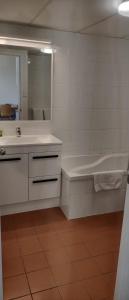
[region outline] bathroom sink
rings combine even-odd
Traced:
[[[33,136],[23,136],[19,137],[11,136],[6,136],[8,137],[4,137],[0,138],[0,144],[4,144],[3,143],[6,145],[11,144],[24,144],[33,143],[35,141],[35,137]]]
[[[0,140],[0,146],[16,146],[34,145],[55,144],[61,144],[62,142],[58,139],[55,137],[51,135],[23,135],[19,137],[15,136],[9,136],[1,137]]]

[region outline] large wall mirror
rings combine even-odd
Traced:
[[[52,75],[52,54],[44,53],[41,50],[43,49],[30,48],[8,47],[6,48],[1,46],[0,49],[0,121],[11,120],[51,120],[51,115]]]

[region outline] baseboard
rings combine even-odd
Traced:
[[[17,213],[31,211],[43,209],[54,207],[58,207],[60,202],[60,199],[58,198],[53,198],[49,199],[39,200],[34,201],[30,201],[22,203],[8,205],[2,206],[0,208],[1,217],[2,216]]]

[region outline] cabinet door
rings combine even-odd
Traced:
[[[24,202],[28,200],[28,156],[27,154],[17,155],[19,154],[11,155],[0,156],[0,205],[4,205],[8,204]]]

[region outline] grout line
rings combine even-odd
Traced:
[[[91,256],[80,259],[79,259],[65,263],[66,265],[68,264],[72,265],[76,263],[84,261],[91,260],[94,258],[98,258],[109,254],[117,254],[118,252],[118,250],[113,250],[115,251],[110,251],[102,254],[96,255],[91,255]],[[56,265],[62,265],[60,264],[50,265],[48,262],[48,266],[47,266],[43,268],[43,267],[39,269],[39,268],[35,270],[27,271],[26,270],[24,263],[23,257],[21,257],[22,259],[23,264],[24,268],[24,273],[17,274],[15,275],[6,277],[5,279],[8,278],[15,277],[23,275],[26,275],[27,277],[27,274],[34,273],[38,271],[45,270],[45,269],[49,269],[49,270],[54,267],[56,267]],[[35,254],[39,253],[38,251],[37,253],[33,253]],[[63,262],[62,264],[64,264]],[[107,273],[109,273],[108,271]]]
[[[107,273],[100,272],[100,275],[92,276],[85,279],[86,278],[79,280],[77,280],[63,284],[59,285],[56,284],[55,279],[54,281],[56,285],[54,287],[47,289],[38,291],[32,294],[31,291],[29,283],[27,274],[32,272],[31,270],[31,272],[26,272],[26,269],[25,271],[25,275],[27,279],[28,284],[30,292],[30,294],[33,298],[33,294],[46,291],[47,290],[48,290],[52,289],[57,288],[59,292],[59,287],[62,286],[64,286],[78,282],[85,281],[89,279],[91,279],[97,277],[105,276],[107,274],[115,274],[115,272],[111,271],[113,272],[105,272]],[[91,256],[92,257],[82,259],[82,261],[87,259],[91,259],[93,257],[99,257],[97,256],[101,257],[103,254],[99,254],[101,255]],[[49,267],[49,268],[51,272],[53,277],[54,277],[54,276],[51,270],[51,267]],[[19,275],[13,276],[11,277],[16,277],[21,275],[20,273]],[[77,243],[78,244],[82,244],[83,242],[84,241]],[[75,232],[76,228],[73,230],[71,231],[74,232]],[[111,251],[112,254],[113,253],[117,251]],[[68,247],[64,245],[65,246],[61,248],[63,248]],[[22,259],[23,261],[23,255],[21,255]],[[39,270],[34,270],[33,272],[35,272]],[[42,251],[40,252],[42,252],[46,253],[45,252],[44,250]],[[46,268],[42,268],[44,269],[48,269],[47,266]],[[70,245],[73,246],[77,244],[75,244]],[[110,251],[108,251],[107,254],[110,253]],[[73,262],[79,261],[77,260]],[[73,263],[72,261],[71,264]],[[103,253],[105,254],[107,253]]]
[[[31,290],[28,278],[27,273],[25,267],[23,256],[21,257],[24,268],[26,278],[28,285],[30,293],[31,295]]]
[[[0,21],[0,24],[3,24],[16,25],[16,24],[20,26],[24,26],[33,27],[34,29],[37,28],[42,29],[55,31],[67,33],[79,34],[84,36],[88,35],[86,36],[93,36],[93,35],[98,37],[99,38],[103,37],[109,39],[109,38],[116,39],[122,39],[127,41],[128,43],[129,41],[129,36],[112,36],[104,34],[100,35],[101,34],[89,33],[84,33],[80,31],[69,30],[65,30],[54,27],[52,27],[41,25],[31,23],[27,22],[26,23],[18,22],[17,23],[13,21],[10,22]],[[90,26],[92,26],[91,24]]]
[[[20,296],[17,298],[11,298],[8,300],[18,300],[16,299],[20,300],[19,299],[23,300],[23,298],[27,296],[31,296],[31,294],[26,294],[22,296]],[[105,300],[105,299],[104,298],[104,300]]]
[[[44,7],[40,8],[40,10],[38,12],[35,16],[36,17],[33,17],[29,23],[32,24],[33,24],[33,23],[40,15],[47,7],[53,0],[47,0],[47,2],[42,6]]]
[[[109,19],[110,19],[115,16],[119,14],[115,13],[113,14],[98,21],[93,23],[93,24],[87,26],[79,30],[78,33],[83,33],[85,30],[90,28],[94,26],[102,23]]]

